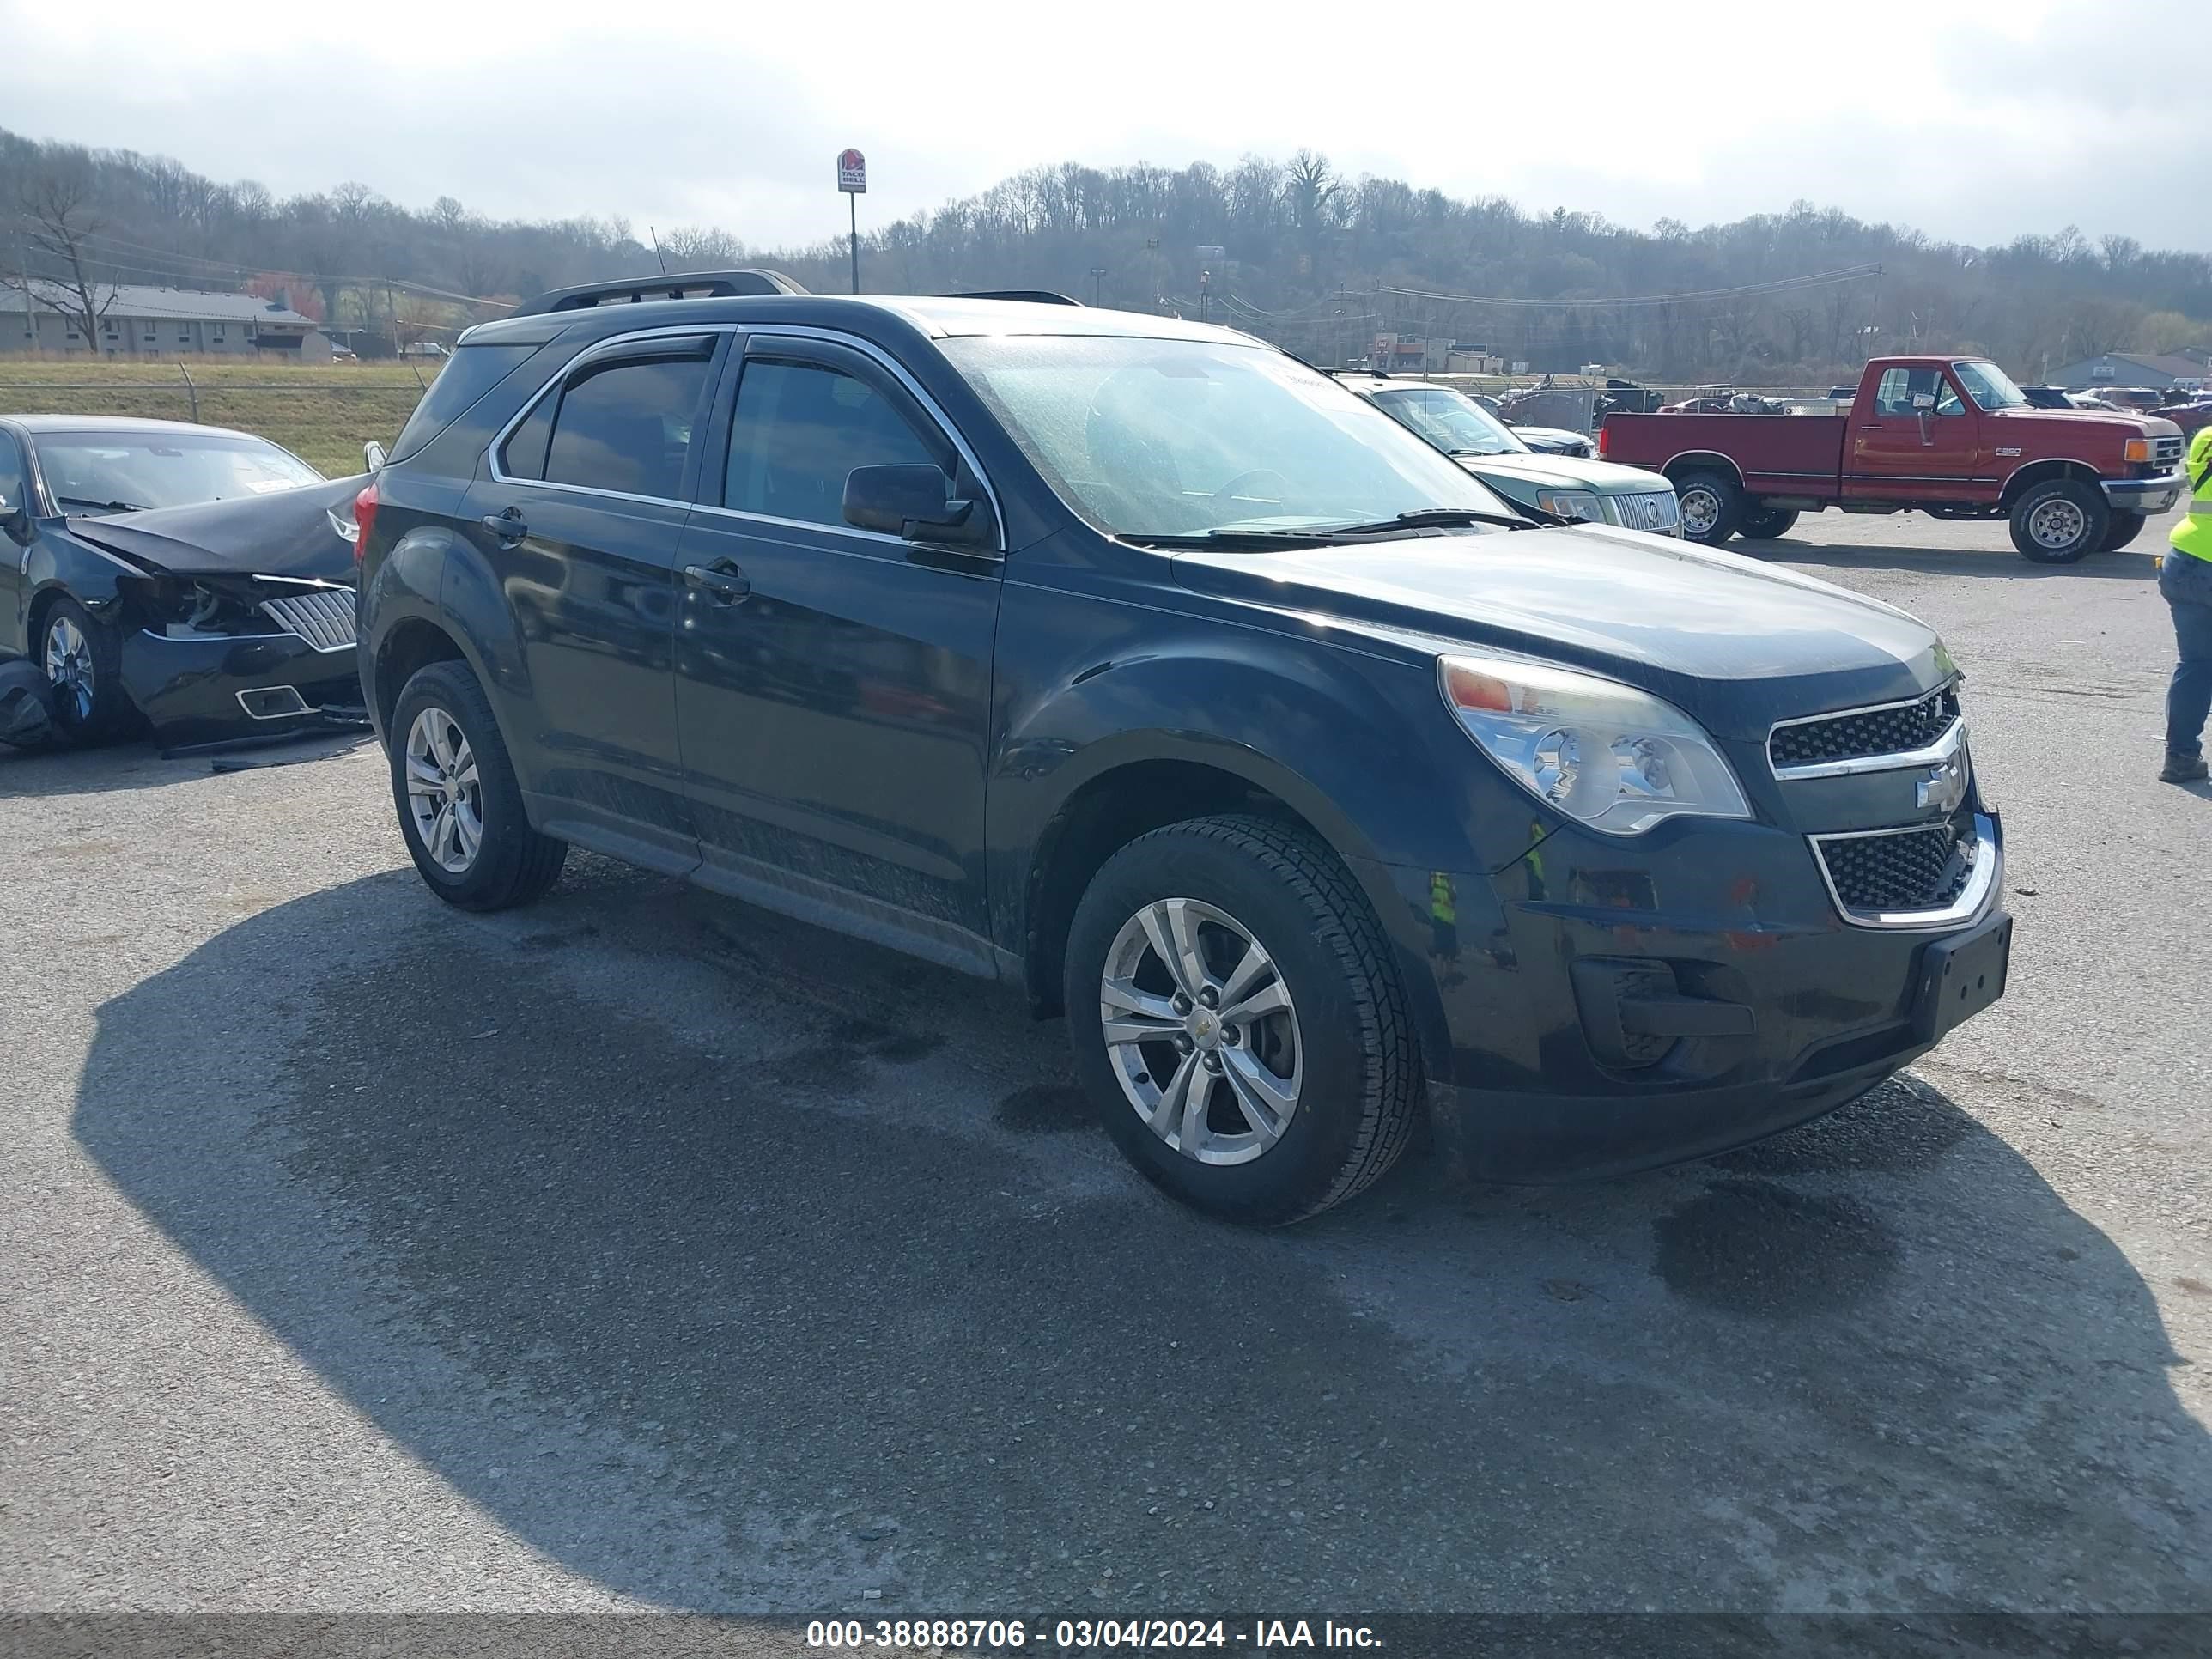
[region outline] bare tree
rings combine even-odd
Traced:
[[[34,169],[20,182],[16,198],[27,251],[52,274],[46,276],[27,269],[0,278],[0,283],[70,319],[71,327],[82,334],[89,348],[97,351],[100,324],[118,297],[119,286],[94,274],[97,261],[87,242],[102,230],[102,222],[90,209],[94,182],[88,170],[57,165]]]

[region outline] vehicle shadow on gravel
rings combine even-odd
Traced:
[[[1024,1028],[1013,995],[682,889],[586,868],[539,908],[483,922],[440,911],[404,874],[370,878],[262,913],[102,1006],[73,1130],[119,1191],[381,1432],[532,1549],[627,1599],[690,1609],[1113,1614],[1224,1611],[2168,1607],[2206,1603],[2212,1452],[2168,1382],[2173,1354],[2149,1287],[2006,1143],[1924,1085],[1897,1085],[1804,1132],[1695,1168],[1575,1189],[1468,1188],[1423,1165],[1302,1230],[1263,1235],[1205,1223],[1157,1198],[1124,1171],[1069,1091],[1059,1027]],[[208,986],[246,1014],[209,1023]]]

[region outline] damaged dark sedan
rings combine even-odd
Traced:
[[[246,433],[161,421],[69,416],[16,416],[0,421],[0,665],[17,658],[42,681],[49,738],[79,744],[145,728],[167,750],[270,736],[360,717],[356,671],[352,500],[362,479],[331,481],[280,447]]]

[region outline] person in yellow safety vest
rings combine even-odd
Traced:
[[[2166,782],[2185,783],[2207,778],[2208,768],[2203,747],[2203,731],[2212,707],[2212,424],[2197,432],[2185,467],[2192,495],[2188,514],[2170,535],[2171,550],[2161,562],[2159,586],[2172,611],[2177,639],[2178,658],[2168,695],[2166,763],[2159,776]]]

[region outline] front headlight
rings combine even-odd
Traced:
[[[1506,773],[1536,798],[1589,828],[1613,835],[1637,836],[1670,817],[1685,816],[1739,819],[1751,817],[1747,802],[1728,763],[1698,724],[1673,706],[1625,684],[1579,672],[1500,659],[1449,655],[1438,659],[1439,690],[1462,726]]]
[[[1602,521],[1604,516],[1599,496],[1593,492],[1572,490],[1544,490],[1538,493],[1537,504],[1541,510],[1561,517],[1579,520]]]

